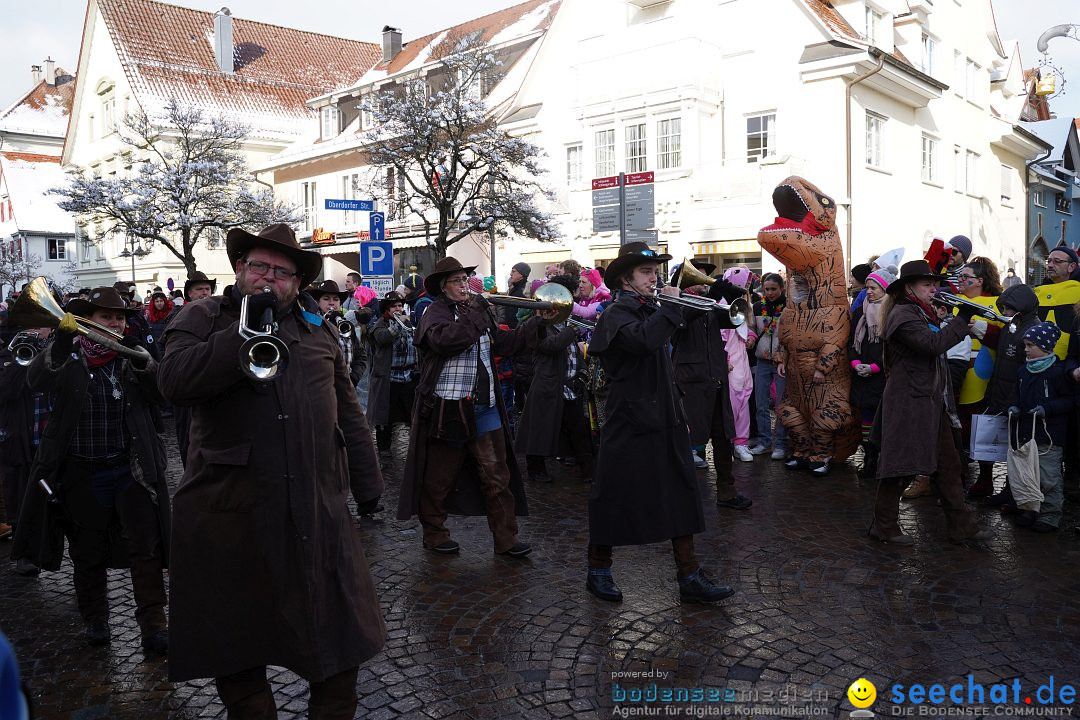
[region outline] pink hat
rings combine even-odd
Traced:
[[[750,281],[752,274],[748,268],[742,267],[732,267],[724,272],[723,279],[727,280],[733,284],[741,288],[746,288]]]
[[[595,288],[601,287],[603,280],[598,270],[594,268],[590,268],[588,269],[584,269],[580,272],[581,277],[585,277],[593,286]]]

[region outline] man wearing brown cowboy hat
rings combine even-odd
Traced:
[[[413,330],[404,313],[405,300],[395,292],[391,292],[379,301],[380,318],[375,324],[371,334],[373,353],[367,414],[369,423],[375,426],[377,448],[381,458],[388,459],[391,449],[394,423],[404,423],[408,428],[411,418],[417,381],[417,356],[413,341]]]
[[[216,290],[216,279],[210,279],[201,271],[196,271],[185,280],[183,295],[186,302],[202,299],[213,295]]]
[[[714,585],[702,570],[695,553],[693,535],[705,529],[701,498],[691,456],[687,420],[674,379],[667,345],[674,332],[686,326],[680,307],[655,299],[660,263],[670,260],[641,242],[625,244],[604,273],[607,286],[619,292],[614,302],[601,314],[587,351],[599,357],[609,381],[605,423],[593,477],[593,487],[588,506],[589,532],[587,589],[602,600],[619,601],[623,596],[611,573],[613,546],[646,544],[670,540],[674,551],[680,595],[684,602],[716,602],[734,593],[730,587]],[[681,293],[677,287],[667,286],[659,290],[664,295],[675,298]]]
[[[400,497],[398,518],[404,521],[417,514],[423,528],[423,547],[442,554],[457,554],[459,546],[446,527],[447,514],[487,515],[496,553],[522,559],[532,550],[528,544],[518,541],[516,514],[527,514],[526,501],[503,400],[498,387],[494,355],[509,356],[522,349],[530,334],[535,334],[538,320],[531,319],[512,331],[500,331],[487,301],[470,293],[467,283],[472,267],[464,267],[453,257],[441,259],[424,281],[425,289],[436,299],[425,312],[414,336],[420,360],[417,401],[414,405],[409,448]]]
[[[171,637],[169,667],[171,680],[213,677],[230,717],[274,717],[276,704],[266,676],[266,664],[285,666],[310,682],[310,717],[352,717],[355,711],[357,667],[381,649],[386,631],[360,539],[346,501],[351,484],[360,514],[375,506],[384,487],[368,429],[337,340],[337,330],[324,321],[312,299],[299,291],[321,272],[321,255],[301,249],[288,224],[273,224],[256,235],[237,228],[228,233],[225,243],[236,281],[217,295],[189,304],[166,331],[167,347],[159,378],[163,393],[175,404],[193,407],[187,469],[174,497],[174,543],[170,590]],[[259,325],[267,309],[274,315],[275,335],[288,349],[288,362],[271,383],[254,381],[241,370],[239,316],[245,298],[252,324]]]
[[[319,311],[326,322],[336,329],[341,321],[345,321],[345,315],[341,310],[343,301],[352,295],[347,291],[341,291],[334,280],[325,280],[320,284],[311,286],[306,292],[318,303]],[[354,327],[353,331],[338,335],[338,340],[354,387],[365,373],[368,359],[367,351],[360,343],[357,337],[358,328]]]
[[[158,368],[146,351],[129,338],[105,346],[77,333],[76,314],[121,335],[133,311],[113,287],[93,288],[87,300],[72,299],[50,345],[30,362],[27,378],[29,388],[51,394],[54,406],[29,474],[40,483],[27,494],[16,533],[13,558],[27,558],[43,569],[59,570],[63,546],[59,531],[67,536],[74,569],[74,586],[89,645],[104,645],[110,641],[106,570],[110,567],[129,567],[144,652],[165,654],[167,646],[163,569],[166,565],[170,517],[164,455],[150,406],[161,401],[154,379]]]

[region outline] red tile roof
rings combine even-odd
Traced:
[[[846,39],[859,41],[865,44],[868,39],[852,27],[835,8],[829,0],[802,0],[807,6],[820,20],[833,35],[842,40]],[[901,51],[895,48],[890,56],[911,68],[916,69]]]
[[[380,61],[371,69],[390,75],[400,72],[415,61],[426,62],[440,57],[451,49],[454,44],[464,37],[479,32],[478,39],[485,43],[490,43],[505,30],[514,26],[514,38],[535,31],[548,29],[560,5],[560,0],[531,0],[523,3],[465,22],[442,31],[429,34],[409,41],[389,63]]]
[[[16,160],[35,163],[39,162],[60,163],[60,157],[58,156],[33,153],[6,151],[0,151],[0,156],[10,160]]]
[[[74,98],[75,78],[59,66],[55,71],[55,84],[50,85],[43,80],[20,99],[0,113],[0,129],[12,129],[36,130],[45,134],[62,135],[66,132],[67,119],[70,115]]]
[[[226,74],[218,71],[213,48],[214,14],[150,0],[99,0],[99,6],[129,81],[142,108],[149,113],[160,112],[171,98],[199,106],[212,113],[221,113],[250,125],[256,137],[291,137],[309,131],[312,114],[304,101],[356,80],[382,56],[379,45],[276,26],[238,18],[233,18],[234,73]]]

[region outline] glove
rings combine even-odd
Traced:
[[[1021,411],[1018,406],[1012,405],[1007,410],[1008,415],[1019,415]]]
[[[379,504],[381,497],[377,495],[376,497],[361,503],[357,503],[357,514],[361,516],[370,516],[377,512],[383,511],[383,507]]]
[[[861,377],[866,377],[870,375],[872,370],[869,364],[860,363],[855,366],[855,370],[857,374]]]
[[[263,329],[263,323],[262,319],[265,312],[268,308],[275,308],[277,304],[277,297],[272,293],[258,292],[249,296],[248,303],[248,326],[253,329],[259,330]]]
[[[962,318],[965,324],[970,323],[972,319],[976,314],[978,310],[977,308],[966,304],[959,304],[957,310],[958,316]]]
[[[77,333],[76,331],[78,326],[72,313],[65,313],[64,317],[62,318],[57,330],[54,334],[51,353],[52,353],[52,359],[55,365],[60,365],[70,356]]]
[[[1039,405],[1032,408],[1031,413],[1037,418],[1041,418],[1046,416],[1046,412],[1043,406]]]

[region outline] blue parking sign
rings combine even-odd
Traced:
[[[375,241],[383,241],[385,238],[385,213],[373,211],[369,213],[369,232],[370,240]]]
[[[365,241],[360,244],[360,273],[364,276],[393,276],[393,247],[392,242]]]

